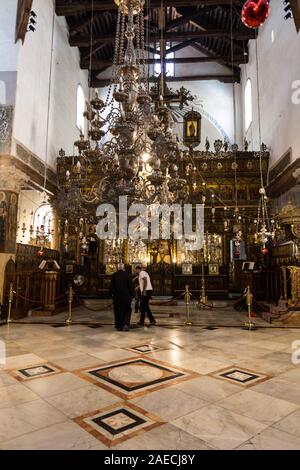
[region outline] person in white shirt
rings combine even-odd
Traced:
[[[140,320],[138,323],[140,326],[144,326],[145,317],[148,316],[151,325],[155,325],[156,321],[153,315],[150,307],[149,302],[152,296],[153,290],[150,277],[146,270],[145,266],[137,266],[136,271],[139,276],[139,286],[141,294],[140,311],[141,315]]]

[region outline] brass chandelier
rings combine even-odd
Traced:
[[[173,132],[173,119],[169,110],[161,97],[155,110],[149,92],[145,52],[144,7],[144,0],[115,0],[118,10],[112,78],[105,101],[101,101],[97,92],[87,105],[84,116],[88,122],[87,139],[82,131],[79,139],[74,144],[79,153],[74,158],[74,168],[65,174],[65,187],[77,187],[83,203],[96,203],[105,201],[117,204],[119,195],[126,195],[132,201],[138,201],[149,204],[157,202],[164,203],[184,201],[187,197],[186,180],[179,177],[178,163],[182,158],[177,137]],[[99,172],[99,177],[92,187],[88,187],[89,173],[95,164]]]

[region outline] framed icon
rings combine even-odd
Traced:
[[[67,264],[66,267],[66,274],[73,274],[74,272],[74,265],[72,264]]]
[[[117,265],[112,263],[110,264],[106,264],[105,269],[105,274],[110,275],[115,273],[117,268]]]
[[[192,111],[185,114],[184,119],[184,130],[183,135],[184,139],[183,139],[186,146],[190,146],[191,145],[195,147],[199,145],[201,141],[201,116],[198,112]]]
[[[208,266],[208,271],[209,275],[219,275],[219,264],[215,263],[210,263]]]
[[[182,266],[182,274],[185,275],[192,275],[193,273],[193,267],[192,263],[183,263]]]

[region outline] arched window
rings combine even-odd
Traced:
[[[175,74],[175,66],[174,62],[168,62],[166,65],[166,75],[169,77],[173,77]],[[155,63],[154,68],[154,74],[156,75],[160,75],[161,73],[161,63]],[[175,59],[175,53],[173,52],[169,52],[171,53],[166,54],[166,59]],[[154,58],[156,59],[160,59],[160,54],[155,54]],[[166,50],[170,49],[171,45],[169,42],[166,46]]]
[[[34,234],[41,233],[41,231],[43,231],[50,243],[52,238],[53,218],[53,212],[52,207],[48,204],[42,204],[36,211],[34,215],[34,219],[33,224]]]
[[[251,81],[249,78],[246,83],[244,100],[245,118],[245,131],[247,132],[252,122],[252,86]]]
[[[80,130],[84,133],[85,120],[83,114],[85,111],[85,98],[82,86],[79,84],[77,88],[77,107],[76,124],[79,130]]]

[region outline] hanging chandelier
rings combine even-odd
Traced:
[[[254,236],[255,242],[261,246],[261,252],[266,255],[268,252],[266,245],[270,239],[274,240],[275,236],[275,228],[274,226],[275,222],[272,218],[271,221],[268,216],[267,199],[265,188],[261,187],[259,191],[260,194],[260,198],[258,210],[258,218],[254,221],[256,229]]]
[[[144,0],[115,0],[118,10],[112,77],[105,101],[100,100],[97,91],[94,97],[87,104],[84,116],[88,123],[87,139],[82,129],[79,139],[74,144],[79,154],[75,156],[72,171],[67,170],[65,177],[67,187],[78,186],[83,203],[95,203],[106,201],[117,203],[119,195],[128,196],[130,200],[147,203],[184,201],[187,197],[186,180],[179,177],[179,166],[182,155],[179,149],[178,138],[173,132],[173,119],[170,111],[161,98],[158,106],[154,107],[150,96],[145,53]],[[98,178],[91,188],[86,188],[85,184],[89,181],[89,173],[96,164]]]

